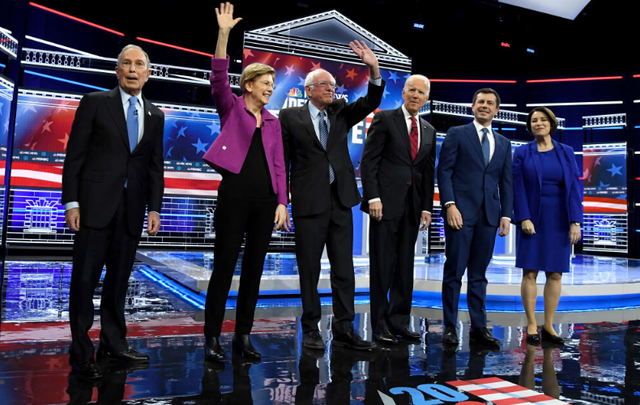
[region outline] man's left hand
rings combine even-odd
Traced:
[[[349,43],[349,45],[355,54],[361,59],[363,63],[369,67],[378,67],[378,59],[372,51],[366,44],[366,43],[362,41],[354,40]]]
[[[148,226],[147,229],[147,233],[150,235],[156,235],[160,229],[161,223],[159,214],[156,212],[151,212],[148,214],[147,221]]]
[[[511,223],[509,219],[502,218],[500,222],[499,229],[499,236],[503,237],[508,235],[510,230],[510,225]]]
[[[426,230],[429,226],[431,222],[432,219],[431,214],[427,213],[428,212],[423,212],[421,216],[421,224],[420,231],[422,231]]]

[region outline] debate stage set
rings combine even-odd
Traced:
[[[274,231],[264,267],[252,339],[263,360],[252,363],[231,354],[240,266],[236,266],[221,337],[227,358],[221,363],[204,362],[204,306],[216,239],[213,221],[221,175],[202,162],[202,156],[220,133],[220,120],[210,95],[210,60],[217,30],[213,5],[197,6],[212,16],[208,27],[192,27],[195,35],[208,37],[209,45],[197,50],[180,42],[181,37],[149,38],[142,25],[125,32],[66,7],[16,0],[0,0],[0,115],[2,267],[0,342],[0,404],[384,404],[640,404],[640,216],[636,211],[640,205],[640,70],[587,75],[535,76],[515,72],[494,77],[467,72],[464,77],[430,73],[429,66],[443,63],[444,54],[425,65],[413,59],[418,47],[384,37],[389,27],[372,24],[349,8],[291,5],[284,18],[275,9],[262,19],[255,12],[239,25],[228,81],[237,92],[242,67],[258,61],[276,68],[276,86],[267,108],[274,113],[307,102],[304,85],[305,74],[316,68],[327,69],[337,78],[336,97],[352,102],[367,93],[368,71],[347,44],[354,39],[365,41],[377,56],[386,86],[380,110],[400,107],[404,82],[411,73],[426,74],[431,80],[431,99],[420,112],[437,129],[437,154],[449,128],[472,121],[471,95],[482,86],[498,90],[503,102],[492,126],[512,142],[512,150],[532,140],[525,128],[527,113],[536,106],[550,106],[560,122],[554,138],[573,147],[582,174],[584,218],[582,237],[571,256],[571,271],[564,275],[555,328],[565,340],[565,347],[527,345],[525,316],[520,296],[521,269],[515,267],[515,229],[505,238],[498,237],[488,272],[487,304],[489,327],[502,344],[497,352],[470,346],[465,276],[458,327],[460,342],[455,351],[443,346],[441,286],[446,243],[437,186],[431,227],[419,235],[415,248],[414,296],[411,329],[422,334],[422,342],[359,352],[332,345],[330,265],[324,254],[319,285],[323,314],[320,327],[326,351],[312,351],[302,347],[301,308],[297,263],[294,251],[295,217],[291,231]],[[68,310],[73,234],[65,224],[61,196],[62,166],[76,110],[84,93],[115,88],[116,55],[128,42],[142,46],[150,55],[152,74],[143,95],[164,112],[164,193],[159,234],[142,235],[127,293],[126,310],[128,345],[150,356],[149,364],[130,366],[101,365],[103,379],[88,381],[70,372],[68,349],[71,338]],[[356,275],[356,330],[365,340],[372,340],[369,310],[369,218],[355,206],[353,253]],[[349,131],[348,146],[360,187],[360,160],[373,113]],[[488,13],[520,14],[578,24],[581,15],[553,17],[496,2],[468,2]],[[101,281],[94,295],[95,317],[90,336],[98,347]],[[538,276],[537,322],[542,326],[544,273]],[[585,0],[579,11],[596,7]],[[411,32],[423,29],[418,18]]]

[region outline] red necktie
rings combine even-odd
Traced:
[[[418,131],[416,118],[412,116],[411,119],[412,123],[411,125],[410,140],[411,146],[412,160],[416,160],[415,159],[418,153]]]

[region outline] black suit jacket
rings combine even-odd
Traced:
[[[141,233],[146,205],[149,211],[160,212],[164,188],[163,169],[163,148],[164,116],[163,112],[144,98],[144,135],[132,153],[130,149],[124,111],[119,90],[116,88],[110,91],[91,93],[83,97],[77,110],[68,143],[62,178],[62,204],[74,201],[79,202],[81,225],[98,229],[107,226],[115,213],[127,179],[127,213],[130,232],[135,235]]]
[[[360,208],[365,212],[369,213],[369,205],[368,201],[374,198],[380,198],[383,206],[383,219],[393,219],[399,217],[404,212],[406,195],[412,182],[414,217],[417,224],[420,220],[422,211],[432,211],[433,206],[436,141],[436,129],[424,119],[419,118],[418,124],[420,128],[420,143],[416,159],[412,161],[410,139],[402,108],[397,109],[381,111],[376,114],[369,129],[365,143],[361,165],[361,174],[364,198]]]
[[[308,103],[301,107],[294,107],[281,110],[279,116],[282,128],[285,160],[285,167],[289,170],[288,177],[290,188],[293,217],[314,215],[328,210],[330,206],[329,163],[333,166],[339,201],[346,207],[353,207],[362,201],[356,184],[353,165],[349,154],[347,136],[350,129],[378,107],[382,99],[384,84],[384,80],[381,86],[369,84],[367,95],[350,104],[343,99],[335,100],[326,109],[330,125],[329,137],[326,151],[322,146],[315,132],[309,112]]]

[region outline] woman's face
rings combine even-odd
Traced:
[[[257,77],[251,81],[246,84],[247,93],[258,105],[264,106],[268,104],[270,98],[273,93],[275,85],[274,84],[274,77],[270,74],[264,74]]]
[[[534,136],[545,136],[550,134],[551,123],[546,115],[539,111],[533,113],[531,120],[531,130]]]

